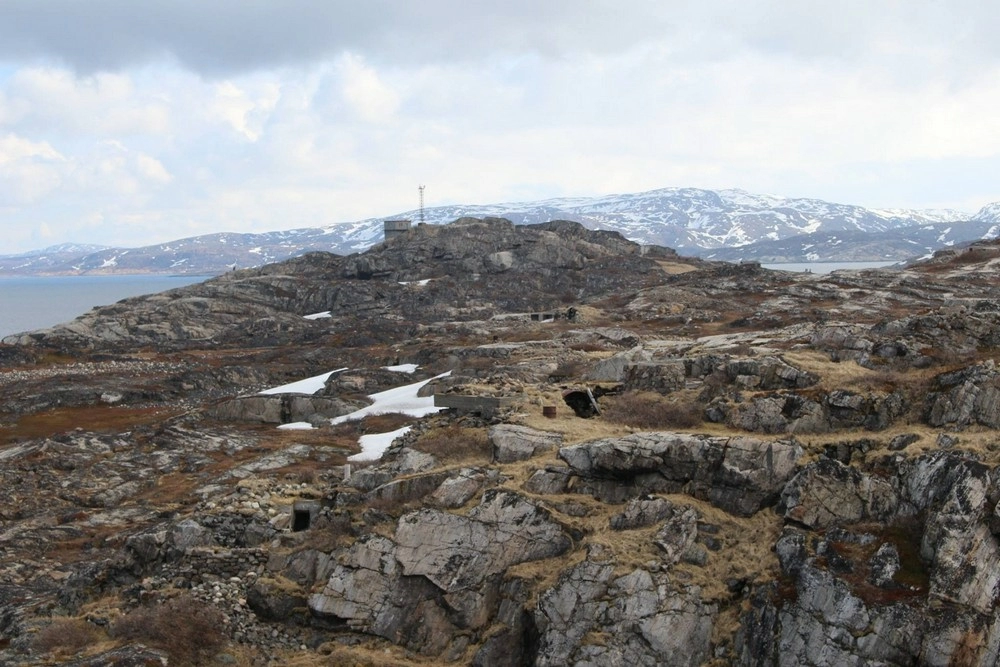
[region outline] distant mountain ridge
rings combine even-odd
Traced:
[[[949,210],[871,209],[813,199],[754,194],[735,189],[714,191],[692,188],[666,188],[640,193],[548,199],[534,202],[441,206],[424,209],[424,220],[430,224],[443,224],[461,217],[500,216],[522,225],[561,219],[576,221],[591,229],[616,231],[632,241],[675,248],[680,254],[714,259],[777,262],[902,260],[927,255],[938,249],[1000,235],[1000,202],[986,206],[975,215]],[[382,217],[309,228],[254,234],[216,233],[138,248],[107,248],[68,244],[14,256],[0,256],[0,274],[53,274],[57,275],[133,273],[211,274],[279,261],[316,250],[347,254],[364,250],[382,240],[384,219],[420,219],[419,209]]]

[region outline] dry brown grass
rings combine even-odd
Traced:
[[[690,429],[699,426],[704,421],[704,408],[696,398],[684,395],[680,392],[666,396],[653,392],[629,392],[616,396],[607,396],[601,400],[601,415],[604,420],[640,429]]]
[[[463,463],[472,463],[479,464],[487,462],[492,458],[492,448],[489,442],[485,429],[464,427],[454,424],[429,431],[421,435],[414,445],[414,449],[434,455],[440,463],[450,464]]]
[[[699,270],[699,268],[690,264],[665,260],[660,260],[655,263],[668,275],[676,275]]]
[[[447,663],[437,660],[416,655],[386,642],[371,641],[360,645],[348,646],[329,642],[320,646],[318,652],[290,652],[277,656],[278,664],[288,667],[410,667],[417,665],[424,667],[444,667],[450,665],[466,663]]]
[[[0,427],[0,443],[10,443],[26,439],[47,438],[62,433],[71,432],[78,428],[95,433],[119,433],[131,430],[138,426],[160,422],[180,414],[180,410],[171,410],[160,408],[131,408],[107,406],[83,406],[85,407],[59,408],[20,417],[15,425]]]
[[[818,350],[797,350],[784,353],[782,357],[786,362],[796,367],[817,374],[820,379],[815,388],[827,391],[838,389],[846,389],[858,391],[891,391],[897,388],[909,388],[925,385],[934,374],[941,373],[940,369],[914,369],[903,371],[888,369],[873,370],[863,367],[852,361],[835,362],[830,360],[828,354]]]

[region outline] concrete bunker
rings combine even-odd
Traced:
[[[292,532],[300,532],[309,529],[316,517],[320,509],[320,505],[319,501],[313,500],[298,500],[293,503],[291,528]]]

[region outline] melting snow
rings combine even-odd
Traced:
[[[348,457],[348,460],[355,461],[369,461],[378,460],[395,439],[407,433],[413,427],[407,426],[388,433],[364,435],[359,438],[359,444],[362,450],[361,452]]]
[[[400,364],[402,365],[388,366],[383,367],[383,369],[396,372],[407,373],[414,373],[418,366],[417,364]]]
[[[313,426],[307,422],[293,422],[291,423],[282,424],[276,427],[282,430],[312,430]]]
[[[321,312],[307,315],[305,315],[303,319],[314,320],[332,317],[331,311],[325,311]]]
[[[291,393],[314,394],[323,388],[327,379],[333,374],[347,370],[345,367],[327,373],[277,387],[264,390],[258,394],[269,395]]]
[[[424,279],[417,281],[399,281],[399,285],[408,285],[412,284],[420,286],[426,286],[432,279]]]
[[[425,397],[416,396],[420,389],[433,380],[448,376],[452,373],[449,371],[430,379],[377,393],[369,396],[373,403],[352,413],[331,419],[331,424],[338,424],[346,421],[360,419],[369,415],[397,412],[418,418],[444,409],[433,405],[433,396]]]

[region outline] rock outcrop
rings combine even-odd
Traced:
[[[651,492],[674,493],[682,490],[735,514],[748,516],[773,503],[795,468],[796,461],[802,454],[801,446],[792,441],[771,442],[744,437],[718,437],[672,433],[643,433],[616,439],[599,440],[561,448],[559,455],[579,479],[576,489],[602,499],[617,501]]]

